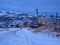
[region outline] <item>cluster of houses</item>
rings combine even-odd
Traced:
[[[59,32],[59,34],[56,35],[59,36],[60,36],[60,19],[60,15],[48,15],[50,16],[44,15],[46,16],[42,15],[39,15],[37,11],[37,14],[33,16],[34,15],[31,15],[23,13],[19,14],[21,13],[9,12],[4,12],[4,13],[0,11],[0,28],[20,28],[29,27],[29,29],[34,29],[35,31],[39,31],[47,29],[54,32]]]
[[[14,28],[18,27],[17,28],[21,27],[19,28],[24,27],[30,27],[35,28],[43,26],[51,26],[55,27],[53,26],[59,27],[59,31],[60,29],[60,16],[58,15],[52,15],[48,16],[38,15],[37,17],[35,16],[30,15],[22,13],[22,14],[11,13],[9,12],[2,14],[4,13],[0,12],[0,28],[7,28],[16,27]]]
[[[6,28],[10,27],[8,28],[14,27],[18,27],[22,26],[25,22],[31,23],[33,19],[34,20],[35,19],[31,18],[33,17],[27,14],[22,14],[24,13],[20,14],[10,13],[9,12],[5,13],[0,12],[0,28]]]

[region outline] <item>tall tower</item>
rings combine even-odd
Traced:
[[[36,17],[38,17],[38,9],[36,9]]]
[[[38,15],[39,17],[38,13],[38,9],[36,9],[36,14],[37,22],[38,24]]]
[[[59,21],[58,12],[56,12],[55,21],[56,24],[59,24]]]

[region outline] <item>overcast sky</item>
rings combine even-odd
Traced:
[[[27,12],[33,10],[33,11],[37,8],[38,8],[40,12],[41,11],[45,12],[43,11],[52,12],[50,11],[55,12],[60,12],[60,0],[0,0],[0,10],[7,10],[5,11],[10,10],[14,11],[18,11],[22,12],[20,11],[25,12],[23,11]]]

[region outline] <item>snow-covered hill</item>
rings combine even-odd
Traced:
[[[60,45],[60,38],[52,37],[51,37],[46,34],[42,32],[40,33],[41,32],[37,33],[33,33],[30,29],[29,31],[28,28],[21,28],[23,29],[17,28],[7,28],[5,29],[0,29],[1,30],[6,30],[4,31],[0,31],[0,45]]]

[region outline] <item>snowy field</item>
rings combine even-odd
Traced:
[[[55,37],[55,33],[50,32],[52,33],[50,33],[46,31],[39,32],[35,32],[30,30],[27,29],[29,28],[22,28],[24,29],[16,28],[8,28],[6,29],[0,29],[0,45],[60,45],[60,37]],[[5,31],[2,31],[3,30]]]

